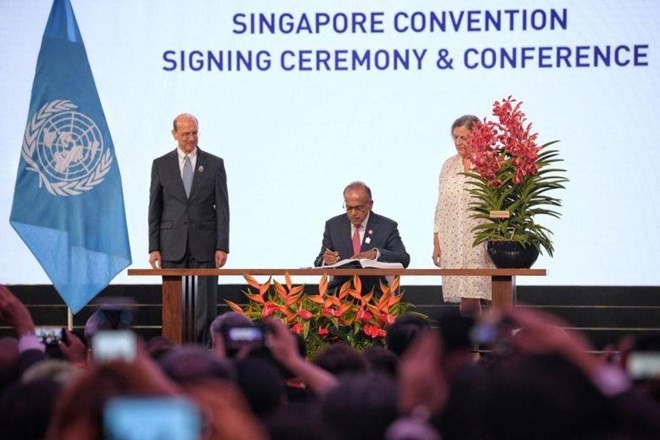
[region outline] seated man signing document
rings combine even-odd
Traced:
[[[326,222],[321,251],[315,261],[315,266],[326,266],[333,265],[342,260],[351,259],[365,259],[388,263],[400,263],[403,268],[409,266],[410,258],[401,239],[396,222],[390,219],[372,212],[373,201],[370,188],[364,183],[357,181],[349,184],[343,191],[345,213],[334,217]],[[368,292],[374,287],[378,288],[378,277],[362,277],[363,292]],[[335,277],[328,286],[332,288],[339,286],[350,278],[344,277]]]

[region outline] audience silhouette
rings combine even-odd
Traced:
[[[13,329],[16,337],[0,338],[0,431],[3,439],[98,439],[107,438],[108,408],[130,398],[142,405],[144,419],[139,429],[148,429],[150,414],[156,419],[156,402],[189,402],[172,408],[193,408],[199,423],[190,425],[196,439],[382,439],[395,440],[502,439],[660,439],[660,378],[646,366],[660,351],[659,338],[639,339],[629,336],[603,356],[595,351],[585,336],[554,316],[522,307],[469,319],[454,313],[443,313],[436,324],[416,315],[400,315],[388,329],[386,347],[374,346],[360,352],[343,343],[327,346],[312,361],[306,358],[304,341],[277,319],[256,323],[233,311],[217,317],[210,327],[212,347],[180,346],[161,336],[132,345],[132,356],[102,357],[96,340],[102,332],[131,333],[126,322],[114,329],[106,328],[97,315],[92,315],[84,338],[68,331],[58,346],[62,359],[53,359],[37,335],[30,312],[6,286],[0,286],[0,323]],[[242,346],[226,339],[233,328],[263,332],[263,339]],[[162,425],[160,436],[174,435]],[[182,417],[170,417],[169,423],[181,423]]]

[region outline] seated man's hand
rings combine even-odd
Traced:
[[[377,250],[375,248],[368,251],[362,252],[355,255],[350,258],[354,259],[365,259],[376,260],[378,256]]]
[[[323,254],[323,261],[324,265],[330,265],[335,263],[340,260],[339,259],[339,253],[331,250],[327,248]]]

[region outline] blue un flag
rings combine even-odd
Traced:
[[[28,117],[24,135],[10,220],[11,224],[40,263],[66,304],[76,313],[108,285],[114,277],[131,263],[120,173],[111,138],[89,64],[82,38],[69,0],[55,0],[45,29],[36,68]]]

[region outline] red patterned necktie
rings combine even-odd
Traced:
[[[354,255],[356,255],[360,253],[361,245],[360,233],[360,229],[361,225],[356,225],[354,228],[354,232],[352,240],[353,249]]]

